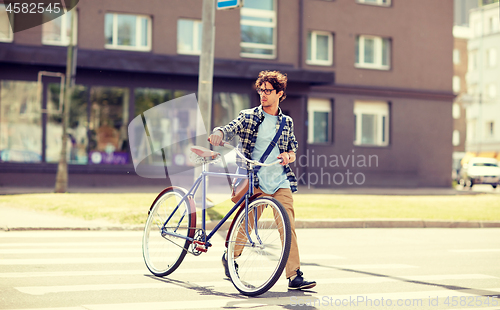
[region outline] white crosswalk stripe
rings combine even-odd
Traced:
[[[83,291],[121,290],[146,289],[175,289],[180,287],[174,284],[161,282],[163,283],[144,283],[112,284],[88,285],[51,286],[45,286],[15,287],[15,289],[21,292],[32,295],[41,295],[51,293],[76,292]],[[366,283],[373,284],[390,282],[411,281],[451,280],[461,279],[465,280],[480,279],[496,279],[498,278],[486,275],[479,275],[473,274],[467,275],[441,275],[419,276],[402,276],[397,278],[381,277],[364,277],[338,278],[332,279],[324,278],[316,279],[323,284],[345,284]],[[233,285],[228,281],[215,281],[211,282],[199,282],[191,283],[190,286],[203,287],[230,287]],[[280,280],[275,284],[285,286],[286,280]],[[215,273],[215,270],[210,271]]]
[[[112,310],[145,309],[149,310],[174,309],[265,308],[292,308],[300,304],[311,303],[319,307],[332,308],[337,305],[330,303],[358,300],[377,302],[384,300],[411,302],[423,302],[413,308],[420,309],[431,308],[428,303],[433,299],[440,299],[443,306],[443,300],[451,296],[459,298],[477,296],[497,301],[500,307],[500,300],[482,295],[494,295],[500,292],[500,279],[490,274],[476,273],[423,273],[420,266],[392,261],[385,263],[365,264],[371,260],[357,260],[341,255],[317,252],[301,254],[301,259],[308,274],[323,287],[332,288],[332,295],[322,295],[312,291],[298,295],[287,292],[287,281],[283,276],[271,290],[277,297],[249,298],[239,294],[230,280],[223,278],[223,270],[220,262],[224,241],[220,235],[209,252],[198,257],[188,255],[183,263],[170,277],[156,279],[145,266],[140,242],[130,240],[140,240],[141,232],[107,232],[86,234],[81,232],[52,234],[63,242],[46,242],[50,234],[29,232],[13,234],[10,240],[6,234],[0,234],[0,284],[0,300],[5,301],[12,295],[21,300],[41,300],[50,301],[68,298],[67,306],[48,308],[29,304],[11,309],[54,310]],[[167,296],[159,300],[126,300],[108,299],[104,296]],[[190,292],[201,292],[196,300],[176,300]],[[472,290],[454,283],[487,283]],[[371,288],[371,292],[356,296],[356,289],[363,286]],[[482,310],[499,309],[496,305],[484,303]],[[346,287],[354,288],[351,294],[334,290]],[[390,284],[394,291],[377,289]],[[89,237],[103,236],[97,241],[89,241]],[[70,302],[78,296],[83,296],[82,301]],[[61,238],[71,237],[75,240],[71,243]],[[422,285],[413,291],[409,286],[413,285]],[[455,251],[468,252],[464,249]],[[490,250],[482,253],[495,252]]]

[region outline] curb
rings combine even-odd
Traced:
[[[500,228],[500,222],[486,221],[449,221],[445,220],[441,221],[437,220],[420,220],[416,219],[414,220],[317,220],[319,221],[311,220],[297,220],[295,224],[296,228]]]
[[[295,220],[295,227],[299,229],[338,228],[500,228],[500,222],[492,221],[459,221],[419,220],[414,220]],[[5,227],[1,227],[0,231],[141,231],[144,229],[143,225],[133,225],[131,226],[114,226],[92,227]],[[206,230],[213,230],[219,221],[211,221],[206,223]],[[221,226],[220,230],[229,230],[230,221],[228,221]],[[202,228],[199,223],[196,228]]]

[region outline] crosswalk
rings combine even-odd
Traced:
[[[141,248],[142,231],[28,231],[24,232],[0,232],[0,309],[55,309],[60,310],[141,309],[237,309],[241,308],[290,309],[315,308],[376,309],[500,309],[500,280],[497,273],[462,272],[438,272],[434,269],[419,264],[410,256],[399,260],[385,261],[374,257],[358,258],[348,248],[328,249],[321,247],[305,246],[301,255],[302,267],[307,276],[317,281],[319,285],[311,291],[301,292],[287,290],[287,280],[283,278],[267,293],[257,298],[248,298],[239,294],[230,281],[224,278],[220,258],[223,251],[223,235],[215,234],[213,241],[214,246],[207,253],[197,257],[188,254],[179,268],[170,277],[160,278],[152,276],[144,265]],[[496,255],[495,249],[443,249],[443,255]],[[314,232],[301,230],[297,234],[303,234],[305,239]]]

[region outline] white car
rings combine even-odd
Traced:
[[[471,187],[476,184],[489,184],[495,189],[500,182],[500,171],[499,162],[493,158],[488,158],[476,157],[470,159],[468,163],[464,165],[461,171],[460,176],[460,185]]]

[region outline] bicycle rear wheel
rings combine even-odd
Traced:
[[[193,237],[195,232],[196,218],[196,214],[194,205],[191,200],[186,199],[182,201],[182,198],[185,194],[185,190],[178,188],[170,187],[161,192],[153,203],[150,210],[145,226],[143,237],[143,255],[147,268],[156,276],[165,276],[176,270],[184,258],[191,242],[183,238],[166,234],[164,232],[172,232],[187,237]]]
[[[278,280],[284,269],[288,259],[291,241],[291,232],[289,218],[283,206],[275,199],[271,197],[260,197],[249,203],[248,220],[248,228],[251,241],[248,240],[246,232],[247,222],[244,210],[238,214],[234,221],[228,240],[228,265],[231,280],[236,288],[243,294],[249,296],[259,295],[269,290]],[[257,225],[254,224],[257,217]]]

